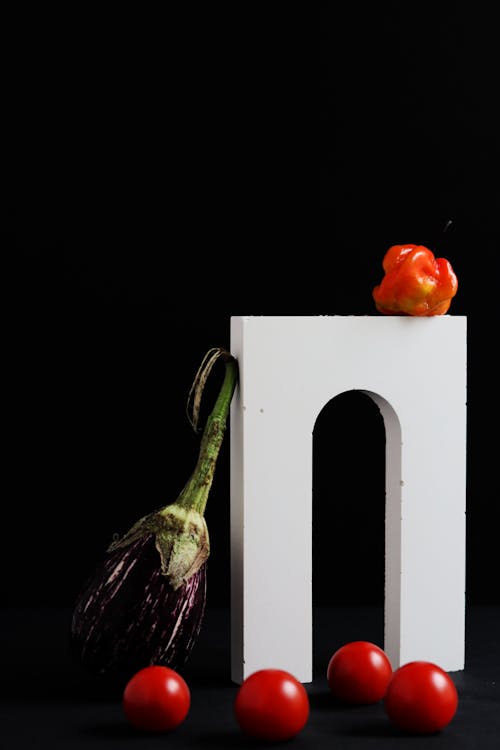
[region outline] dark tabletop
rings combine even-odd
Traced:
[[[71,612],[67,610],[1,610],[1,626],[3,649],[1,690],[2,696],[0,746],[2,750],[22,750],[36,748],[59,750],[134,748],[229,748],[276,747],[276,744],[259,742],[242,735],[233,712],[233,702],[239,687],[230,678],[230,618],[228,609],[207,609],[201,634],[188,662],[182,671],[191,691],[191,709],[184,723],[166,735],[141,735],[130,728],[123,717],[120,690],[97,685],[72,662],[68,647],[68,630]],[[491,750],[500,748],[500,607],[475,606],[467,610],[466,666],[464,671],[450,673],[459,691],[459,707],[451,723],[438,734],[425,737],[404,735],[389,723],[382,703],[361,707],[342,707],[331,699],[326,680],[326,668],[330,655],[345,642],[364,638],[383,646],[383,611],[377,607],[351,607],[317,608],[314,612],[314,681],[306,685],[311,707],[309,720],[302,732],[284,745],[296,748],[346,748],[424,748]]]

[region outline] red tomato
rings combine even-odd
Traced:
[[[250,674],[240,686],[234,704],[235,715],[241,729],[247,734],[253,737],[270,741],[278,741],[290,739],[302,730],[309,718],[309,697],[302,683],[287,671],[276,669],[263,669]]]
[[[153,665],[139,670],[129,681],[124,690],[122,702],[124,712],[129,723],[138,730],[152,732],[162,732],[174,729],[183,722],[187,715],[190,707],[190,692],[186,682],[177,672],[165,666]]]
[[[389,659],[383,650],[375,644],[365,641],[355,641],[346,644],[338,649],[332,656],[327,667],[327,678],[330,689],[335,698],[345,703],[354,704],[370,704],[378,702],[384,697],[392,675],[392,667]]]
[[[424,661],[416,661],[405,664],[396,670],[390,683],[385,698],[385,710],[390,720],[401,729],[414,733],[427,734],[438,732],[449,724],[456,712],[458,705],[458,694],[454,683],[448,674],[435,664]]]

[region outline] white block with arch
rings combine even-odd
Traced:
[[[231,513],[231,624],[232,680],[239,683],[259,668],[275,667],[288,670],[302,682],[312,682],[312,448],[315,421],[325,405],[337,395],[355,388],[372,396],[383,416],[386,434],[386,486],[384,646],[394,668],[417,658],[434,662],[447,671],[464,669],[465,653],[466,380],[466,316],[375,316],[235,316],[231,317],[231,351],[239,362],[240,380],[231,405],[230,430]]]

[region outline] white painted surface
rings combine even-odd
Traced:
[[[438,316],[428,318],[376,316],[231,317],[231,351],[238,359],[241,377],[231,405],[231,579],[232,679],[239,684],[256,669],[274,667],[288,670],[302,682],[312,681],[312,444],[315,421],[325,404],[340,393],[354,389],[367,392],[380,407],[386,430],[386,537],[385,648],[394,667],[416,658],[432,661],[449,671],[463,669],[465,645],[466,372],[466,317]]]

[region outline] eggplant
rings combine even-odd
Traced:
[[[112,540],[101,562],[89,577],[76,599],[70,627],[71,648],[74,656],[90,673],[101,676],[129,677],[139,669],[150,664],[164,665],[177,670],[185,664],[199,635],[205,613],[207,590],[207,563],[210,552],[209,534],[204,514],[215,471],[216,463],[225,432],[230,403],[238,380],[237,360],[221,347],[208,350],[199,368],[188,397],[188,407],[193,399],[191,425],[197,432],[201,397],[208,376],[215,362],[221,358],[225,361],[225,376],[215,404],[207,419],[195,468],[176,501],[142,517],[122,536]]]

